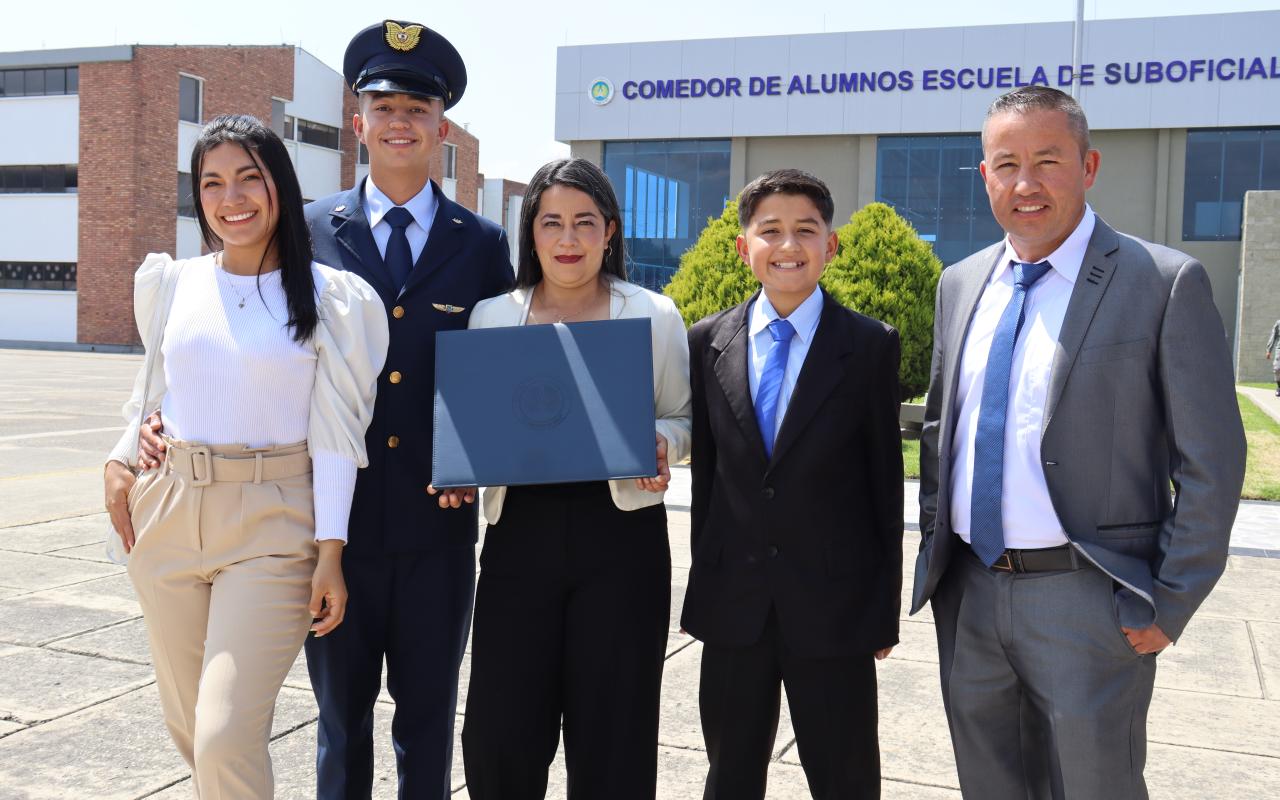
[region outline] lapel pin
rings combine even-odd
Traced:
[[[342,212],[346,210],[346,204],[340,204],[333,209],[334,212]]]
[[[433,303],[432,306],[437,310],[445,313],[456,314],[465,310],[465,307],[461,306],[457,306],[449,304]]]
[[[452,218],[452,222],[459,225],[462,224],[462,220],[459,218]]]

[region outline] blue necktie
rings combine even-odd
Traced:
[[[1034,264],[1014,263],[1014,291],[1000,318],[993,337],[986,366],[976,433],[970,520],[970,541],[972,549],[984,564],[991,566],[1005,550],[1002,511],[1004,450],[1010,379],[1014,347],[1024,321],[1025,300],[1031,287],[1050,270],[1048,261]]]
[[[771,459],[776,429],[777,413],[787,362],[791,340],[795,333],[794,327],[786,319],[775,319],[767,325],[772,341],[758,385],[755,406],[756,416],[765,447],[766,456]]]
[[[406,235],[406,228],[414,219],[412,214],[407,209],[397,206],[385,212],[384,219],[392,228],[385,252],[384,261],[388,268],[396,290],[402,289],[408,278],[413,266],[412,251]]]

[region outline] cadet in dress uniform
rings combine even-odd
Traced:
[[[449,794],[458,674],[470,623],[475,580],[476,507],[444,508],[426,490],[431,478],[433,381],[436,331],[466,328],[471,310],[481,300],[507,292],[514,276],[503,229],[448,199],[427,173],[449,128],[443,113],[459,101],[467,84],[463,59],[444,37],[420,24],[386,21],[362,30],[349,44],[344,59],[344,79],[361,100],[353,130],[369,151],[370,175],[352,189],[308,204],[306,214],[318,262],[357,273],[378,291],[387,309],[390,345],[367,438],[369,465],[357,478],[343,567],[351,598],[344,625],[325,638],[309,638],[305,647],[312,683],[320,707],[317,786],[319,798],[370,797],[373,774],[373,711],[385,655],[389,690],[396,703],[392,729],[402,798],[443,798]]]

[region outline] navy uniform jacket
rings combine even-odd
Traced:
[[[346,551],[352,556],[415,552],[476,543],[478,514],[474,505],[458,509],[441,509],[425,489],[431,479],[436,331],[465,329],[471,312],[479,301],[508,291],[513,279],[507,238],[502,228],[447,199],[433,181],[437,210],[425,247],[398,297],[370,230],[364,207],[363,181],[354,188],[307,204],[306,217],[314,243],[315,261],[356,273],[377,290],[387,310],[391,338],[386,363],[379,380],[374,414],[366,435],[369,463],[357,476]]]

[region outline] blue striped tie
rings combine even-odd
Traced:
[[[1030,288],[1051,269],[1049,262],[1030,264],[1014,262],[1014,291],[1000,318],[993,337],[986,366],[976,433],[970,520],[970,544],[975,553],[986,566],[991,566],[1005,550],[1002,510],[1004,450],[1010,379],[1014,348],[1024,320],[1025,301]]]
[[[790,322],[784,319],[775,319],[767,325],[772,341],[760,379],[757,391],[755,410],[767,457],[771,458],[776,430],[777,411],[786,368],[791,340],[795,333],[795,329]]]
[[[411,212],[399,205],[387,211],[384,218],[392,229],[386,248],[384,259],[397,290],[402,289],[412,271],[413,263],[411,247],[407,238],[406,227],[415,220]]]

